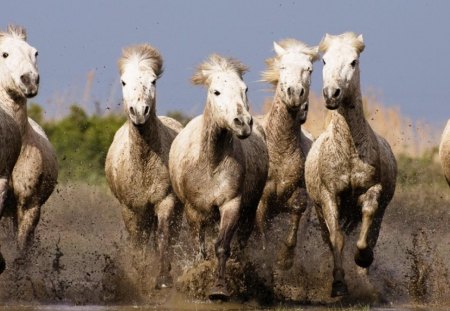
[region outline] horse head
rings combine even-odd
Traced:
[[[363,36],[349,32],[336,36],[326,34],[318,47],[323,54],[323,94],[327,108],[332,110],[336,109],[344,102],[348,95],[352,93],[359,84],[359,57],[365,46],[363,40]]]
[[[142,44],[129,47],[123,50],[122,56],[119,60],[119,68],[121,80],[124,104],[127,113],[132,123],[139,126],[145,124],[152,113],[155,114],[156,92],[156,82],[163,72],[162,66],[163,62],[161,55],[156,49],[147,44]]]
[[[39,75],[37,65],[37,58],[38,54],[37,50],[26,42],[26,33],[25,29],[18,26],[8,26],[7,32],[0,32],[0,82],[5,89],[17,96],[29,98],[36,96],[39,88]]]

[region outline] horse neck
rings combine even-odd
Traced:
[[[202,151],[200,157],[209,164],[209,168],[216,168],[224,158],[228,155],[232,148],[233,144],[233,137],[230,131],[219,124],[212,114],[211,108],[209,103],[207,103],[203,116],[203,125],[201,137],[201,149]]]
[[[5,111],[14,119],[18,126],[20,130],[22,136],[24,136],[29,125],[27,111],[27,99],[12,92],[9,92],[3,89],[0,93],[0,103]]]
[[[154,110],[151,110],[149,118],[145,124],[141,126],[135,126],[129,119],[129,134],[131,154],[136,156],[138,160],[146,161],[146,157],[142,157],[142,154],[159,153],[161,148],[160,132],[159,127],[160,120],[158,118]]]
[[[269,113],[265,129],[268,143],[274,142],[276,145],[275,149],[283,153],[290,149],[295,148],[300,138],[301,128],[300,123],[298,120],[298,110],[289,110],[285,104],[282,101],[281,97],[277,91],[275,95],[274,100]]]
[[[337,110],[332,113],[331,123],[333,127],[333,132],[342,135],[342,137],[351,137],[356,146],[364,144],[368,142],[369,135],[372,131],[365,117],[363,108],[361,92],[358,83],[358,86],[351,92],[349,96],[343,99],[343,102]]]

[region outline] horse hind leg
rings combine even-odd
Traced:
[[[356,245],[357,247],[354,258],[356,264],[363,268],[367,268],[372,264],[374,257],[373,252],[378,236],[381,223],[382,214],[384,213],[384,209],[379,209],[379,201],[381,190],[381,185],[378,184],[372,187],[365,193],[359,197],[359,202],[362,206],[362,221],[360,234]]]
[[[295,191],[288,204],[290,211],[290,222],[288,232],[283,244],[282,245],[281,250],[277,259],[277,265],[280,269],[286,270],[290,269],[293,265],[295,254],[295,249],[297,242],[297,236],[299,225],[300,220],[307,206],[307,198],[306,189],[302,189]]]

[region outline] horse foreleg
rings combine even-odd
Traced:
[[[0,179],[0,219],[1,219],[5,205],[6,198],[8,190],[8,178],[4,177],[3,177],[1,178]],[[3,256],[0,251],[0,274],[5,270],[6,266],[6,264]]]
[[[295,191],[289,200],[288,204],[290,211],[290,222],[287,235],[282,246],[281,250],[277,259],[277,266],[284,270],[288,270],[292,267],[294,260],[295,253],[295,249],[297,242],[297,234],[300,220],[307,206],[307,198],[306,189],[300,188]]]
[[[131,244],[134,249],[140,251],[144,251],[145,247],[149,241],[149,234],[148,230],[145,230],[145,221],[151,222],[151,219],[144,220],[144,213],[140,213],[133,210],[123,205],[122,210],[122,216],[126,229],[128,233]]]
[[[215,252],[218,262],[217,261],[216,279],[215,283],[209,294],[209,298],[213,300],[217,299],[226,300],[228,299],[230,295],[225,282],[226,263],[230,255],[230,244],[239,222],[240,212],[241,198],[237,197],[227,202],[220,207],[220,215],[221,217],[218,237],[215,243]]]
[[[158,221],[156,237],[157,235],[160,267],[160,272],[156,283],[156,287],[158,289],[171,287],[173,284],[173,280],[170,274],[171,266],[171,260],[172,254],[170,248],[171,230],[172,221],[174,217],[176,201],[176,199],[173,195],[169,195],[160,202],[156,207],[156,213]]]
[[[41,206],[37,203],[32,204],[28,205],[19,203],[17,208],[18,228],[18,233],[17,237],[18,245],[19,249],[22,254],[30,247],[33,240],[34,234],[35,229],[39,221],[40,217]]]
[[[378,184],[368,189],[369,190],[358,198],[360,205],[362,205],[362,222],[360,234],[357,243],[357,249],[355,255],[355,262],[359,267],[367,268],[373,263],[373,248],[375,246],[381,224],[382,215],[374,221],[375,214],[378,214],[379,208],[379,201],[382,188],[381,184]],[[371,238],[369,240],[368,238],[370,234]]]
[[[345,274],[342,263],[342,256],[344,245],[344,236],[340,227],[339,220],[339,213],[337,201],[337,198],[327,192],[323,192],[325,199],[325,203],[323,201],[322,212],[329,235],[330,248],[333,254],[334,267],[333,272],[333,279],[331,296],[334,297],[347,295],[348,291],[345,279]]]
[[[194,239],[197,243],[198,248],[198,252],[196,255],[196,260],[198,261],[205,260],[207,257],[205,241],[205,221],[203,215],[197,211],[194,207],[187,203],[185,205],[185,216],[190,228]]]
[[[267,246],[266,227],[266,221],[268,204],[268,200],[267,195],[263,194],[258,204],[258,205],[256,213],[256,226],[257,232],[261,240],[262,245],[262,249],[265,250]]]

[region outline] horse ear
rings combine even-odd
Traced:
[[[199,68],[194,74],[191,79],[191,82],[195,85],[203,85],[206,83],[207,77],[207,71]]]
[[[318,49],[319,47],[319,52],[320,52],[324,53],[327,49],[328,47],[328,43],[331,38],[331,34],[330,36],[327,32],[319,44]]]
[[[361,53],[364,51],[365,45],[364,41],[363,36],[361,33],[357,38],[358,44],[359,42],[358,47],[358,52]]]
[[[320,57],[319,50],[319,46],[316,46],[311,48],[312,53],[311,54],[311,61],[313,62],[317,61]]]
[[[278,56],[280,56],[286,53],[286,50],[277,43],[274,40],[273,44],[274,50]]]
[[[363,36],[361,33],[357,38],[361,43],[364,43]]]

